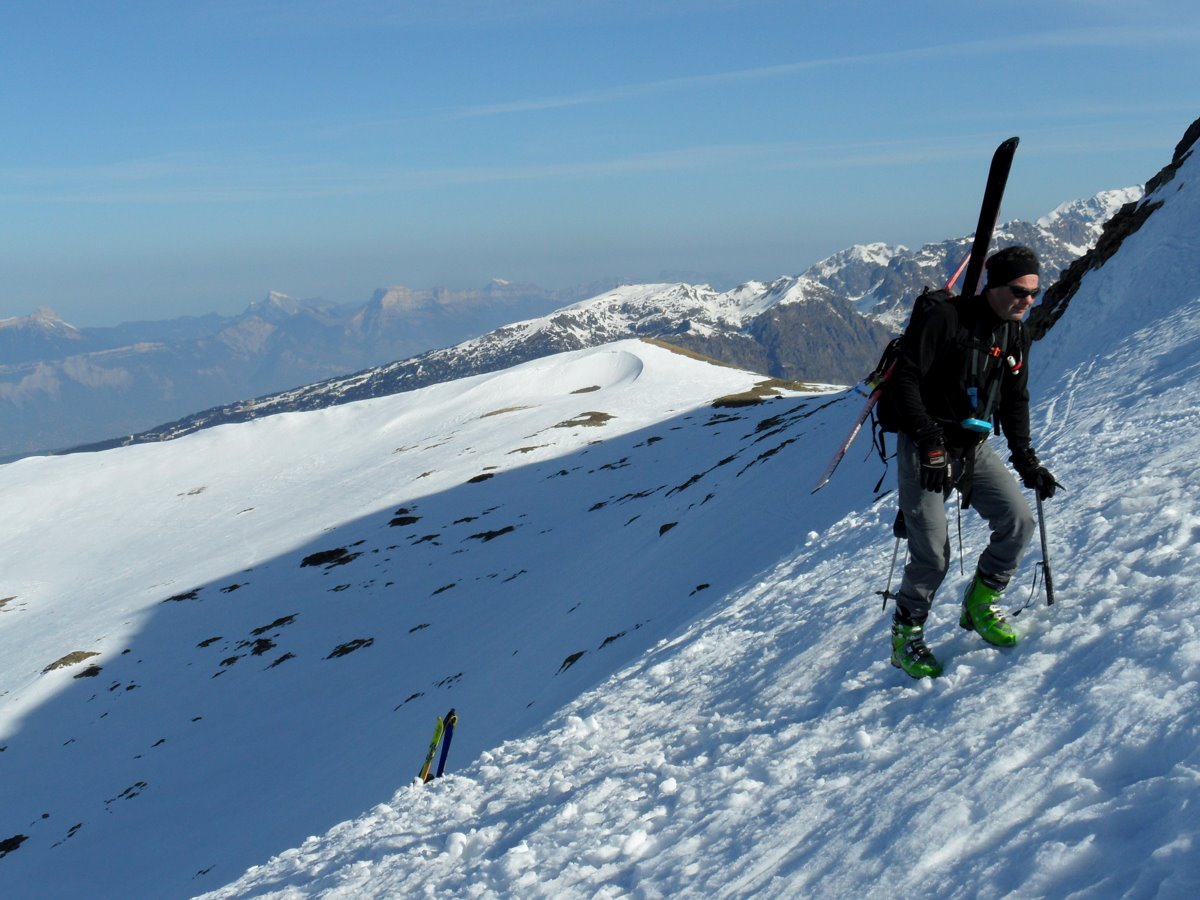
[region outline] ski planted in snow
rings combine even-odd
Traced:
[[[442,717],[437,717],[433,736],[425,759],[419,775],[422,782],[427,782],[430,778],[430,772],[434,757],[436,754],[444,733],[445,727],[444,721]]]
[[[442,739],[441,752],[437,768],[435,777],[440,778],[444,775],[446,767],[451,743],[457,723],[458,719],[456,712],[453,708],[446,714],[444,720],[444,729]]]
[[[988,175],[978,221],[970,254],[965,264],[964,292],[973,294],[977,292],[994,229],[999,217],[1001,203],[1019,138],[1012,137],[1000,144],[993,155]],[[815,493],[827,484],[873,410],[894,368],[894,361],[882,371],[877,367],[856,389],[866,400],[849,433],[840,444],[811,493]],[[961,265],[945,287],[950,291],[963,269]]]

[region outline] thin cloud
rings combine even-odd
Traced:
[[[656,80],[570,94],[464,107],[449,114],[450,118],[462,119],[525,113],[612,102],[643,96],[724,86],[751,81],[782,78],[826,68],[887,64],[933,60],[944,62],[949,58],[994,53],[1012,53],[1014,39],[1006,37],[869,53],[844,55],[715,73]],[[1021,35],[1022,53],[1071,48],[1107,48],[1195,43],[1200,39],[1200,28],[1124,28],[1105,27]]]
[[[270,156],[173,154],[96,166],[0,170],[0,204],[231,204],[299,201],[425,191],[478,185],[616,179],[663,173],[675,175],[731,169],[741,173],[918,165],[978,158],[990,152],[997,135],[982,124],[977,134],[920,133],[918,137],[836,141],[768,141],[694,145],[599,159],[580,159],[548,163],[450,166],[386,166],[353,167],[327,162],[288,162]],[[1079,116],[1067,111],[1051,125],[1024,131],[1029,152],[1042,156],[1078,156],[1163,146],[1163,135],[1138,130],[1114,133],[1098,108]]]

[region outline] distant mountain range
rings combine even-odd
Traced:
[[[214,316],[125,325],[110,329],[75,329],[47,309],[27,318],[0,321],[0,408],[13,423],[0,438],[0,459],[75,444],[89,448],[166,439],[209,426],[283,411],[317,408],[505,368],[535,358],[633,336],[657,339],[735,366],[790,380],[852,384],[871,368],[883,345],[904,324],[913,298],[925,285],[942,285],[970,250],[971,235],[913,249],[877,243],[854,246],[817,263],[800,275],[744,284],[728,291],[683,283],[621,286],[577,302],[534,286],[495,281],[477,293],[393,288],[379,291],[362,307],[334,306],[273,293],[233,319]],[[1141,197],[1142,188],[1128,188],[1064,204],[1034,223],[1012,221],[997,229],[997,244],[1022,243],[1035,247],[1043,261],[1043,283],[1049,285],[1096,241],[1105,222],[1124,205]]]
[[[612,285],[592,286],[562,292],[496,280],[479,291],[394,287],[378,290],[365,305],[338,305],[312,300],[299,300],[274,292],[236,316],[207,315],[156,322],[134,322],[106,328],[75,328],[48,308],[25,317],[0,321],[0,459],[141,431],[192,411],[318,381],[460,341],[512,321],[542,314]]]

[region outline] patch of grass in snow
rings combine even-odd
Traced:
[[[65,655],[57,660],[49,664],[42,670],[43,674],[48,672],[78,664],[86,659],[100,655],[96,652],[90,651],[75,651]]]
[[[781,396],[783,391],[800,392],[812,392],[815,388],[802,382],[773,378],[758,383],[748,391],[721,397],[713,401],[711,405],[715,408],[736,408],[757,405],[767,400]]]
[[[597,427],[605,425],[608,421],[612,420],[614,416],[605,412],[593,411],[589,411],[581,414],[572,419],[559,423],[553,427],[560,428],[583,427]]]
[[[483,414],[480,418],[483,419],[501,415],[512,412],[525,410],[532,407],[526,406],[512,406],[497,409]]]

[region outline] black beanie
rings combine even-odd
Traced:
[[[1005,285],[1022,276],[1039,274],[1039,261],[1034,251],[1026,246],[1014,245],[1003,249],[991,256],[986,263],[987,279],[987,287],[996,287]]]

